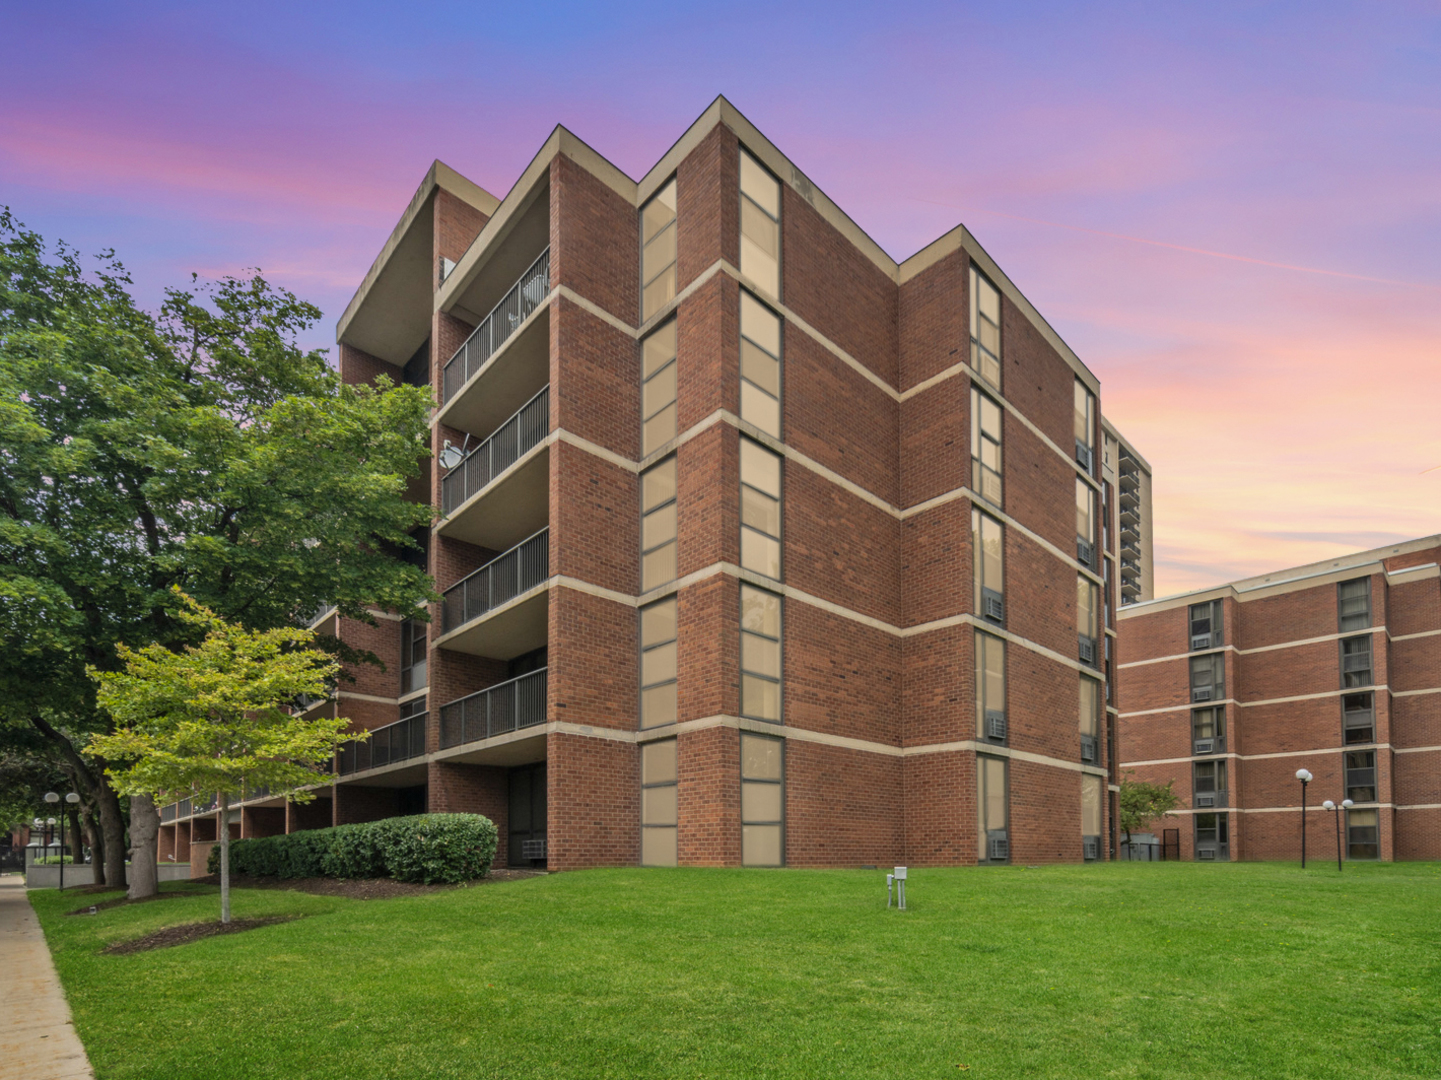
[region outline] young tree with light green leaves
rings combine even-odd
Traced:
[[[1129,770],[1121,779],[1118,798],[1119,826],[1125,834],[1125,844],[1129,846],[1132,831],[1139,831],[1150,822],[1168,816],[1181,805],[1181,798],[1173,791],[1174,778],[1163,785],[1137,780]]]
[[[321,697],[340,667],[330,654],[313,648],[314,634],[292,627],[253,631],[228,622],[181,593],[179,619],[205,633],[201,643],[174,651],[156,643],[134,650],[118,645],[124,671],[90,671],[99,686],[97,700],[116,722],[114,732],[94,735],[86,749],[112,763],[107,771],[118,792],[160,800],[177,793],[218,791],[220,807],[221,922],[230,922],[229,807],[231,793],[262,786],[287,793],[294,802],[307,802],[315,796],[306,786],[325,781],[338,743],[358,736],[347,732],[348,718],[301,717],[288,709],[298,696]]]

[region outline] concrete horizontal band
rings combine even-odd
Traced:
[[[1210,707],[1226,704],[1235,704],[1239,708],[1250,708],[1333,698],[1364,692],[1391,693],[1392,697],[1398,697],[1441,692],[1441,688],[1401,691],[1393,691],[1388,684],[1375,684],[1370,686],[1259,700],[1247,702],[1232,698],[1203,702],[1189,702],[1146,710],[1119,713],[1121,718],[1125,718]]]
[[[1243,656],[1338,641],[1344,638],[1354,638],[1366,633],[1385,633],[1388,641],[1394,642],[1427,635],[1422,634],[1393,637],[1389,633],[1385,624],[1379,626],[1369,627],[1364,630],[1332,634],[1303,639],[1299,639],[1246,649],[1230,644],[1199,651],[1205,653],[1230,652]],[[1189,651],[1180,653],[1120,664],[1119,669],[1135,668],[1187,659],[1199,653]]]
[[[1178,764],[1188,764],[1195,760],[1210,761],[1226,759],[1241,761],[1252,761],[1325,755],[1359,750],[1380,751],[1396,749],[1389,743],[1370,743],[1357,746],[1338,746],[1245,755],[1235,752],[1230,752],[1219,754],[1195,755],[1163,759],[1154,759],[1119,762],[1117,768],[1123,768]],[[1437,748],[1416,748],[1421,749],[1441,749]]]
[[[886,756],[902,758],[941,753],[976,752],[993,756],[1006,757],[1066,770],[1101,776],[1107,776],[1105,769],[1034,753],[968,740],[906,746],[898,746],[728,715],[718,714],[713,716],[635,732],[637,741],[642,743],[660,741],[693,732],[715,728],[730,728]]]

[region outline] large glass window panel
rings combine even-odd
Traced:
[[[972,489],[983,498],[997,506],[1002,505],[1002,430],[1001,409],[992,399],[973,388],[971,394],[972,430]]]
[[[641,781],[642,865],[673,866],[677,863],[678,786],[677,744],[674,739],[641,745]]]
[[[1379,811],[1375,809],[1352,809],[1347,812],[1347,824],[1348,858],[1356,860],[1379,859]]]
[[[648,470],[641,477],[642,501],[642,532],[641,587],[644,592],[675,579],[677,575],[677,520],[676,516],[677,472],[676,458],[671,457]]]
[[[1077,628],[1079,636],[1095,639],[1098,629],[1098,589],[1094,582],[1086,577],[1078,575],[1077,582]]]
[[[1225,709],[1221,706],[1193,710],[1193,738],[1197,740],[1216,739],[1225,738]]]
[[[1077,379],[1074,384],[1074,434],[1077,451],[1077,459],[1088,474],[1094,472],[1095,396]]]
[[[1003,527],[1001,522],[977,510],[972,510],[973,542],[974,588],[976,613],[990,621],[1004,624],[1003,547]]]
[[[1005,759],[981,755],[977,757],[978,777],[978,857],[980,862],[1002,862],[1009,858],[1007,826],[1007,787],[1006,764]],[[999,847],[993,841],[1000,841]]]
[[[674,298],[676,290],[676,181],[671,179],[646,205],[642,212],[642,321],[649,319]]]
[[[756,719],[778,722],[781,718],[782,629],[781,597],[742,583],[741,591],[741,714]]]
[[[742,732],[741,737],[741,787],[742,861],[744,865],[778,866],[784,863],[784,741]]]
[[[1192,702],[1220,699],[1224,697],[1224,653],[1216,653],[1203,656],[1191,657],[1190,664]]]
[[[1373,693],[1369,692],[1342,695],[1343,725],[1344,741],[1346,745],[1354,745],[1375,742],[1374,700]]]
[[[1100,776],[1084,774],[1081,779],[1081,800],[1082,836],[1100,836],[1102,829],[1103,781]]]
[[[969,277],[970,309],[971,366],[998,389],[1001,385],[1000,292],[972,264]]]
[[[1370,686],[1373,682],[1372,663],[1371,657],[1372,647],[1372,638],[1368,635],[1360,637],[1341,640],[1342,666],[1342,689],[1348,689]]]
[[[649,728],[677,722],[677,600],[673,597],[641,609],[641,706],[640,727]]]
[[[978,738],[999,742],[1006,739],[1006,676],[1004,640],[978,631],[975,635],[977,708],[976,729]]]
[[[781,431],[781,324],[779,318],[743,290],[740,295],[741,352],[740,417],[773,437],[779,438]]]
[[[1094,544],[1095,522],[1095,490],[1079,477],[1076,481],[1076,520],[1077,538],[1089,544]]]
[[[780,296],[780,187],[778,181],[743,149],[740,154],[740,183],[741,201],[740,242],[741,274],[773,296]]]
[[[405,620],[401,625],[400,694],[406,694],[425,688],[428,684],[427,657],[427,624],[418,620]]]
[[[1376,802],[1377,797],[1376,752],[1372,750],[1366,751],[1349,751],[1344,754],[1346,797],[1355,802]]]
[[[1101,711],[1101,682],[1083,675],[1079,679],[1079,726],[1080,734],[1094,739],[1098,736]]]
[[[741,508],[741,567],[779,580],[781,573],[781,458],[753,440],[742,438],[740,442]]]
[[[649,454],[675,437],[677,428],[677,369],[676,322],[669,321],[646,338],[642,345],[642,454]]]
[[[1371,625],[1370,593],[1370,578],[1363,578],[1340,583],[1338,587],[1339,627],[1342,632],[1366,628]]]
[[[1199,793],[1214,793],[1226,791],[1226,761],[1205,761],[1194,763],[1194,792]]]

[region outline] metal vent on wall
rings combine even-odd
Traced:
[[[1192,697],[1193,702],[1211,701],[1212,697],[1212,687],[1203,687],[1201,688],[1193,688]]]
[[[1009,851],[1008,838],[992,838],[988,840],[988,858],[991,860],[1004,860],[1009,858]]]
[[[1097,757],[1097,740],[1094,736],[1082,735],[1080,739],[1081,760],[1084,762],[1094,762]]]
[[[1099,859],[1099,839],[1094,837],[1088,837],[1083,839],[1083,857],[1086,861]]]
[[[1004,617],[1004,602],[999,596],[991,595],[984,595],[984,614],[986,618],[1000,623]]]
[[[1076,440],[1076,460],[1088,475],[1093,472],[1093,450]]]
[[[530,839],[522,842],[522,857],[526,859],[547,859],[547,839]]]
[[[1216,857],[1216,853],[1215,849],[1207,848],[1197,850],[1196,855],[1197,859],[1203,861],[1214,861]]]
[[[1077,553],[1078,561],[1083,565],[1089,568],[1093,566],[1094,560],[1094,553],[1093,544],[1083,539],[1077,538]]]
[[[1004,712],[999,711],[987,710],[985,716],[987,737],[994,739],[1005,739],[1007,735],[1007,720]]]
[[[1081,662],[1089,664],[1094,664],[1095,660],[1095,644],[1094,639],[1087,637],[1080,637],[1078,643],[1078,651]]]
[[[1214,807],[1216,803],[1214,795],[1197,795],[1195,799],[1195,805],[1198,807]]]
[[[1194,743],[1193,753],[1198,754],[1210,754],[1214,752],[1214,744],[1213,740],[1197,740]]]
[[[1193,651],[1206,649],[1210,647],[1210,634],[1204,634],[1202,635],[1194,635],[1191,639],[1191,648]]]

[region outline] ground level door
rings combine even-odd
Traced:
[[[542,763],[514,768],[509,771],[509,837],[508,850],[510,867],[546,867],[547,790],[546,763]]]

